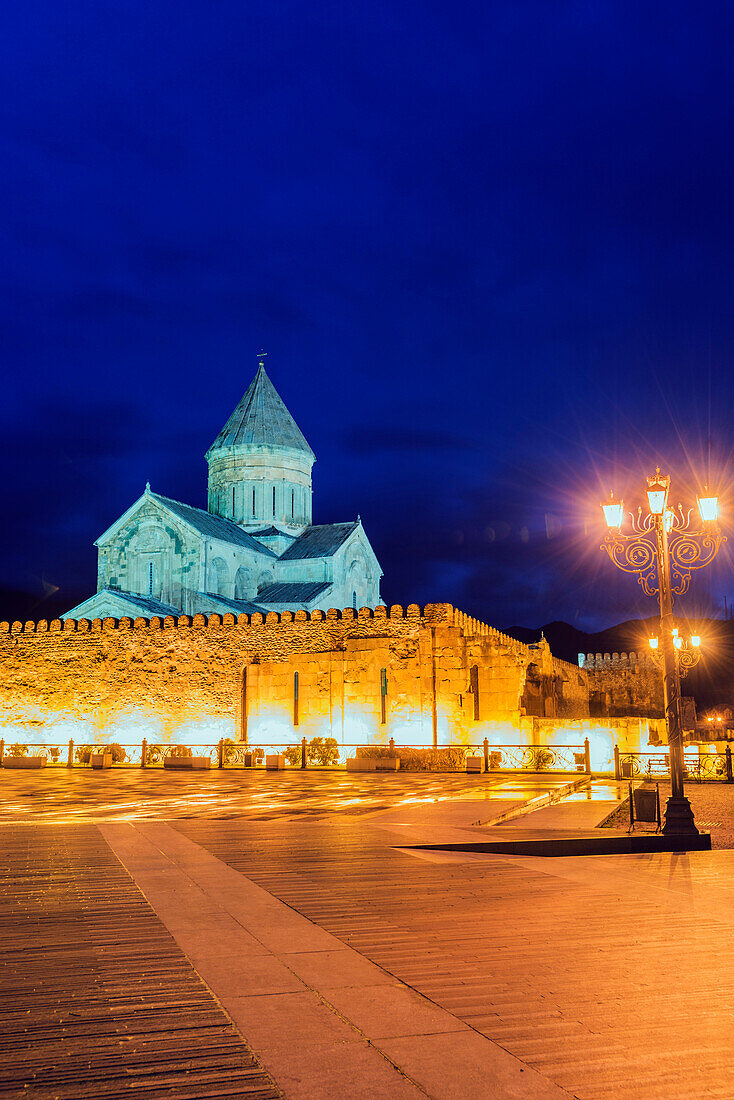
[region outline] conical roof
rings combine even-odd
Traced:
[[[207,453],[207,457],[217,449],[248,445],[276,446],[304,453],[314,458],[312,450],[270,380],[261,363],[254,379]]]

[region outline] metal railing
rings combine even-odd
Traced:
[[[664,748],[656,752],[621,752],[615,746],[615,778],[619,780],[655,778],[670,778],[670,755]],[[694,754],[686,751],[684,758],[685,778],[694,781],[711,781],[734,782],[731,748],[727,745],[724,752]]]
[[[0,739],[0,767],[10,760],[26,762],[29,767],[39,757],[45,765],[59,767],[130,766],[148,768],[172,767],[174,760],[184,768],[189,757],[194,764],[218,768],[265,768],[267,756],[282,756],[286,768],[345,768],[348,757],[399,757],[401,771],[466,771],[468,757],[481,757],[485,771],[584,772],[591,775],[589,744],[556,746],[494,745],[485,740],[481,743],[432,746],[400,746],[393,739],[381,745],[339,744],[334,738],[316,738],[294,743],[260,742],[252,745],[224,739],[215,744],[189,745],[161,744],[145,739],[139,744],[101,743],[76,743],[71,739],[67,744],[9,743]]]

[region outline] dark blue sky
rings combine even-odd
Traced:
[[[205,507],[204,453],[253,376],[259,346],[269,349],[268,372],[315,451],[315,522],[361,517],[383,566],[386,602],[448,600],[498,625],[536,625],[556,617],[593,628],[653,609],[599,552],[598,498],[613,486],[628,497],[656,461],[671,471],[683,496],[707,473],[710,428],[711,477],[730,498],[734,349],[734,11],[730,4],[548,3],[299,3],[26,1],[7,10],[0,40],[2,335],[5,384],[0,426],[5,451],[0,586],[41,591],[42,582],[59,587],[71,605],[96,587],[93,541],[150,483],[159,492]],[[730,555],[694,585],[694,602],[733,596]]]

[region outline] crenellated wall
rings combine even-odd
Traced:
[[[392,736],[401,745],[459,742],[478,743],[486,736],[495,744],[521,744],[537,740],[539,726],[523,702],[531,699],[541,715],[580,730],[579,721],[589,717],[589,694],[597,674],[554,659],[545,641],[529,647],[444,603],[421,607],[417,605],[307,612],[165,618],[0,624],[0,734],[7,740],[59,742],[69,737],[133,743],[141,739],[209,743],[222,737],[264,742],[294,742],[305,736],[333,736],[345,744],[385,742]],[[297,725],[295,709],[296,673],[298,677]]]
[[[663,713],[663,685],[661,669],[651,656],[633,652],[587,654],[582,668],[589,675],[590,691],[590,707],[593,714],[620,716],[660,717]]]

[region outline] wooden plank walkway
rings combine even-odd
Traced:
[[[0,831],[0,1096],[77,1100],[86,1096],[110,1100],[137,1095],[148,1100],[163,1096],[177,1100],[203,1100],[210,1097],[268,1100],[281,1094],[106,844],[95,826],[7,826]]]
[[[731,1100],[734,1058],[734,961],[728,948],[734,914],[734,852],[563,860],[523,860],[431,853],[422,859],[391,848],[400,838],[365,822],[335,817],[328,822],[175,822],[176,828],[301,913],[570,1092],[587,1100],[631,1100],[642,1095],[668,1100],[713,1097]]]

